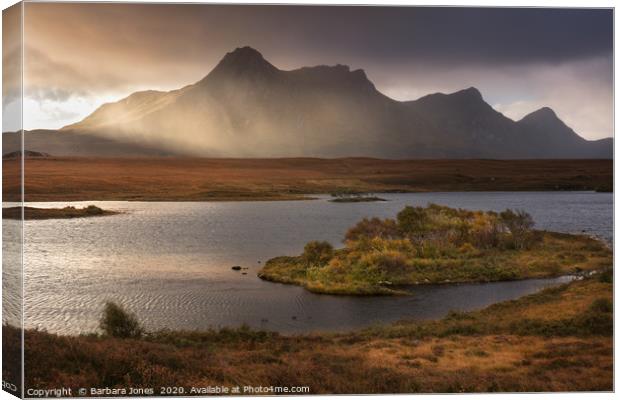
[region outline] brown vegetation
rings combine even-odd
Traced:
[[[384,160],[365,158],[321,159],[311,158],[265,159],[122,158],[65,158],[49,157],[28,159],[25,164],[25,192],[27,201],[114,200],[267,200],[299,199],[315,193],[356,192],[429,191],[565,190],[591,190],[612,186],[612,160]],[[19,164],[11,160],[3,160],[4,192],[5,200],[16,200],[19,193]]]
[[[406,207],[393,219],[365,218],[346,232],[344,249],[334,250],[329,243],[312,241],[306,245],[302,254],[296,257],[282,256],[268,260],[259,273],[260,278],[272,281],[300,285],[316,293],[355,295],[406,294],[400,286],[407,285],[465,282],[483,282],[557,276],[605,268],[612,264],[612,252],[607,246],[591,237],[533,230],[534,222],[527,212],[507,209],[501,213],[463,210],[431,204],[426,207]]]
[[[100,322],[100,328],[106,336],[121,338],[138,338],[143,335],[144,331],[137,318],[133,313],[127,311],[123,307],[112,302],[106,302]]]
[[[68,206],[63,208],[46,208],[24,207],[23,208],[24,219],[29,220],[56,219],[67,219],[76,218],[93,217],[118,214],[116,212],[105,210],[93,205],[82,208],[76,208],[72,206]],[[7,219],[22,219],[22,207],[8,207],[2,209],[2,218]]]
[[[351,333],[286,336],[243,328],[201,332],[159,332],[147,334],[142,339],[124,339],[105,336],[60,336],[34,330],[26,331],[26,387],[40,389],[60,387],[107,387],[111,388],[181,386],[187,389],[209,385],[270,386],[309,386],[311,393],[392,393],[538,391],[609,391],[613,389],[612,286],[611,271],[597,276],[546,290],[517,300],[500,303],[479,311],[464,313],[452,313],[442,320],[416,323],[408,322]],[[18,346],[20,335],[17,329],[4,326],[4,344]],[[16,378],[5,374],[4,380]]]

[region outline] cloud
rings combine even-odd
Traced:
[[[3,59],[2,78],[3,85],[2,90],[2,102],[3,120],[2,127],[3,131],[15,131],[21,129],[21,115],[22,105],[20,100],[21,94],[21,80],[22,76],[21,63],[21,48],[22,44],[21,39],[21,5],[15,5],[4,10],[2,16],[3,21],[2,28],[2,55]]]
[[[65,100],[58,100],[41,98],[37,99],[29,98],[25,98],[23,103],[24,119],[24,129],[28,130],[42,128],[57,129],[82,119],[90,113],[101,104],[113,100],[109,98],[71,96],[71,97]]]
[[[72,96],[85,97],[126,86],[128,82],[120,76],[109,72],[101,71],[94,74],[81,69],[74,65],[54,59],[45,52],[34,47],[27,45],[24,50],[25,54],[24,61],[24,78],[25,82],[24,95],[31,98],[38,99],[66,100]]]
[[[545,106],[553,108],[559,118],[579,134],[588,139],[597,139],[613,136],[613,96],[612,83],[613,75],[611,59],[603,57],[551,67],[541,68],[527,72],[527,78],[523,80],[528,87],[520,90],[526,90],[529,94],[528,98],[522,100],[500,101],[493,103],[497,110],[514,119],[519,119],[531,112]]]

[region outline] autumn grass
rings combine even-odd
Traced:
[[[198,332],[163,331],[147,334],[140,339],[120,339],[100,335],[61,336],[34,330],[26,331],[26,387],[39,389],[57,387],[139,387],[228,385],[233,386],[309,386],[313,394],[406,393],[540,391],[609,391],[613,389],[612,286],[609,272],[556,287],[516,300],[496,304],[479,311],[451,314],[439,321],[407,322],[370,328],[352,333],[285,336],[270,332],[254,331],[246,327]],[[4,326],[4,346],[19,345],[19,330]],[[13,380],[8,369],[3,379]]]
[[[486,282],[577,275],[606,268],[613,264],[611,249],[590,236],[531,230],[532,220],[526,213],[516,213],[510,210],[500,213],[459,210],[433,205],[423,208],[406,207],[395,220],[365,219],[350,229],[345,238],[345,248],[335,250],[326,242],[310,242],[300,256],[282,256],[268,260],[259,273],[260,278],[270,281],[298,285],[316,293],[351,295],[383,295],[411,293],[404,286],[447,283]]]
[[[102,209],[94,205],[90,205],[83,208],[76,208],[72,206],[68,206],[63,208],[45,208],[23,207],[24,219],[29,220],[56,219],[67,219],[105,216],[119,214],[116,212]],[[8,207],[2,209],[2,217],[8,219],[22,219],[22,207]]]
[[[298,285],[316,293],[355,295],[406,294],[401,286],[446,283],[486,282],[535,278],[554,277],[595,271],[609,266],[612,262],[612,255],[610,250],[596,239],[583,235],[573,235],[551,232],[540,232],[542,240],[532,248],[525,250],[501,250],[493,249],[472,253],[457,253],[435,257],[419,257],[410,259],[402,269],[394,270],[386,277],[378,281],[372,276],[368,277],[346,271],[331,271],[327,270],[322,273],[309,274],[301,256],[293,257],[284,256],[270,259],[259,273],[259,277],[270,281]]]
[[[610,269],[603,273],[596,274],[592,277],[545,289],[541,292],[518,299],[494,304],[482,310],[464,313],[460,312],[452,312],[441,320],[417,324],[405,322],[388,326],[367,329],[360,335],[368,337],[397,337],[406,336],[418,338],[431,337],[443,337],[453,335],[482,335],[491,334],[534,335],[549,337],[608,335],[613,329],[612,313],[613,309],[612,284],[606,280],[606,274],[612,273]]]
[[[313,194],[348,192],[368,193],[448,191],[525,191],[590,190],[612,187],[612,160],[387,160],[368,158],[321,159],[317,158],[243,159],[173,158],[119,158],[51,157],[28,159],[25,165],[25,201],[131,200],[142,201],[214,201],[237,200],[291,200],[307,198]],[[3,191],[5,201],[19,200],[21,180],[20,164],[12,160],[3,160]]]

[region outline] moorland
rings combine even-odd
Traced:
[[[450,191],[498,191],[613,190],[612,160],[390,160],[366,158],[319,159],[315,158],[249,159],[186,158],[121,158],[51,157],[25,159],[25,201],[78,201],[101,200],[174,201],[277,200],[307,199],[314,194],[328,194],[345,190],[364,193]],[[3,160],[4,195],[5,201],[18,200],[20,191],[19,164],[12,160]]]

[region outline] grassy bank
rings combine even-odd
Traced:
[[[210,385],[251,386],[309,386],[311,393],[383,393],[612,390],[613,368],[612,327],[612,285],[610,272],[546,290],[521,299],[497,304],[480,311],[465,313],[453,313],[442,320],[416,323],[408,322],[372,328],[353,333],[286,336],[244,328],[202,332],[156,332],[132,340],[101,336],[60,336],[33,330],[26,331],[26,387],[40,389],[60,387],[108,387],[112,388],[182,386],[186,389]],[[4,326],[4,346],[19,345],[19,330]],[[4,379],[10,381],[15,378],[5,374]]]
[[[114,215],[118,213],[116,212],[102,209],[93,205],[82,208],[76,208],[72,206],[68,206],[63,208],[45,208],[23,207],[24,215],[24,219],[29,220],[56,219],[64,219],[77,218],[94,217],[110,215]],[[22,207],[8,207],[2,209],[2,217],[6,219],[22,219]]]
[[[268,261],[258,275],[266,280],[303,286],[309,290],[318,293],[358,295],[395,294],[404,293],[399,287],[405,285],[494,281],[549,277],[593,271],[612,265],[612,251],[597,240],[587,236],[533,230],[531,217],[525,213],[508,210],[500,213],[460,210],[430,204],[427,208],[407,207],[399,213],[396,219],[364,219],[346,233],[344,249],[335,250],[327,242],[311,242],[307,244],[302,255],[294,257],[277,257]]]
[[[325,194],[343,192],[374,193],[391,192],[458,191],[536,191],[559,190],[593,190],[612,187],[612,160],[386,160],[367,158],[320,159],[314,158],[248,159],[163,158],[74,158],[49,156],[45,158],[31,158],[25,164],[25,196],[28,201],[124,200],[167,201],[280,200],[301,199],[313,194]],[[13,160],[3,160],[4,201],[15,201],[21,192],[20,165]]]

